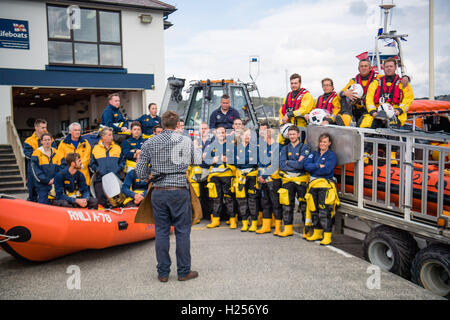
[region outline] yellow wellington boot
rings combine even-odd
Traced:
[[[396,159],[396,153],[397,152],[393,151],[391,153],[391,165],[398,165],[398,161]]]
[[[257,228],[257,221],[252,221],[251,226],[248,230],[250,232],[255,232]]]
[[[274,214],[272,214],[271,223],[271,228],[274,228],[276,224],[275,223],[275,218]]]
[[[241,232],[245,232],[248,231],[248,220],[242,220],[242,223],[243,225],[241,229],[240,228]]]
[[[294,234],[293,231],[293,225],[285,225],[284,227],[284,231],[278,234],[279,237],[283,237],[292,236]]]
[[[330,232],[324,232],[324,236],[322,242],[321,240],[320,245],[327,245],[331,244],[332,240],[331,239],[332,233]]]
[[[205,227],[209,228],[214,228],[220,226],[220,217],[213,217],[212,220],[212,222]]]
[[[196,219],[198,220],[194,220],[193,225],[198,224],[200,223],[200,219]]]
[[[307,227],[304,227],[303,232],[303,236],[302,234],[303,239],[306,239],[312,235],[311,232],[311,228],[308,228],[310,229],[306,232]]]
[[[236,229],[237,227],[236,219],[237,218],[233,217],[229,219],[230,223],[229,226],[230,224],[230,229]]]
[[[306,238],[307,241],[311,241],[322,240],[323,236],[323,229],[314,229],[314,230],[313,234],[309,237]]]
[[[255,231],[257,234],[270,233],[271,231],[271,225],[272,219],[263,219],[261,228]]]
[[[281,232],[282,220],[275,220],[275,230],[273,235],[276,236],[278,236]]]
[[[257,227],[260,227],[262,224],[263,217],[263,213],[260,211],[258,212]]]

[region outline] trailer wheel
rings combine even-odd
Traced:
[[[367,235],[363,243],[365,259],[385,270],[396,274],[404,278],[409,280],[411,275],[410,270],[412,260],[419,249],[416,242],[408,232],[396,229],[386,226],[380,226],[371,230]]]
[[[411,272],[413,282],[438,295],[448,298],[450,298],[450,247],[439,244],[433,244],[419,251],[416,255],[412,263]]]

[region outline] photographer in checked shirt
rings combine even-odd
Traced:
[[[190,164],[201,164],[202,151],[201,147],[194,148],[194,142],[189,138],[175,131],[179,120],[178,114],[170,110],[163,114],[161,121],[164,131],[160,134],[146,141],[142,146],[142,151],[135,170],[138,177],[143,180],[147,179],[153,173],[151,199],[155,223],[155,243],[158,278],[161,282],[167,282],[169,277],[171,262],[169,251],[169,238],[171,224],[175,229],[176,243],[177,273],[179,281],[194,279],[198,276],[198,272],[191,270],[190,241],[190,236],[192,221],[192,211],[190,195],[186,173]]]

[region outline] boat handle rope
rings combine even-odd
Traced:
[[[132,207],[128,208],[120,208],[120,212],[119,212],[114,209],[106,208],[103,210],[108,211],[109,211],[118,215],[122,215],[124,211],[131,210],[136,210],[136,208],[135,207]]]
[[[2,234],[0,234],[0,237],[4,237],[7,239],[0,240],[0,243],[9,241],[10,240],[16,239],[20,237],[19,235],[14,236]]]

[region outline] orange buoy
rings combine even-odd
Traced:
[[[100,249],[155,238],[155,228],[153,224],[134,223],[137,208],[120,208],[102,211],[96,210],[60,207],[40,204],[23,200],[1,198],[0,205],[0,244],[4,250],[17,258],[33,261],[45,261],[69,254],[87,249]]]

